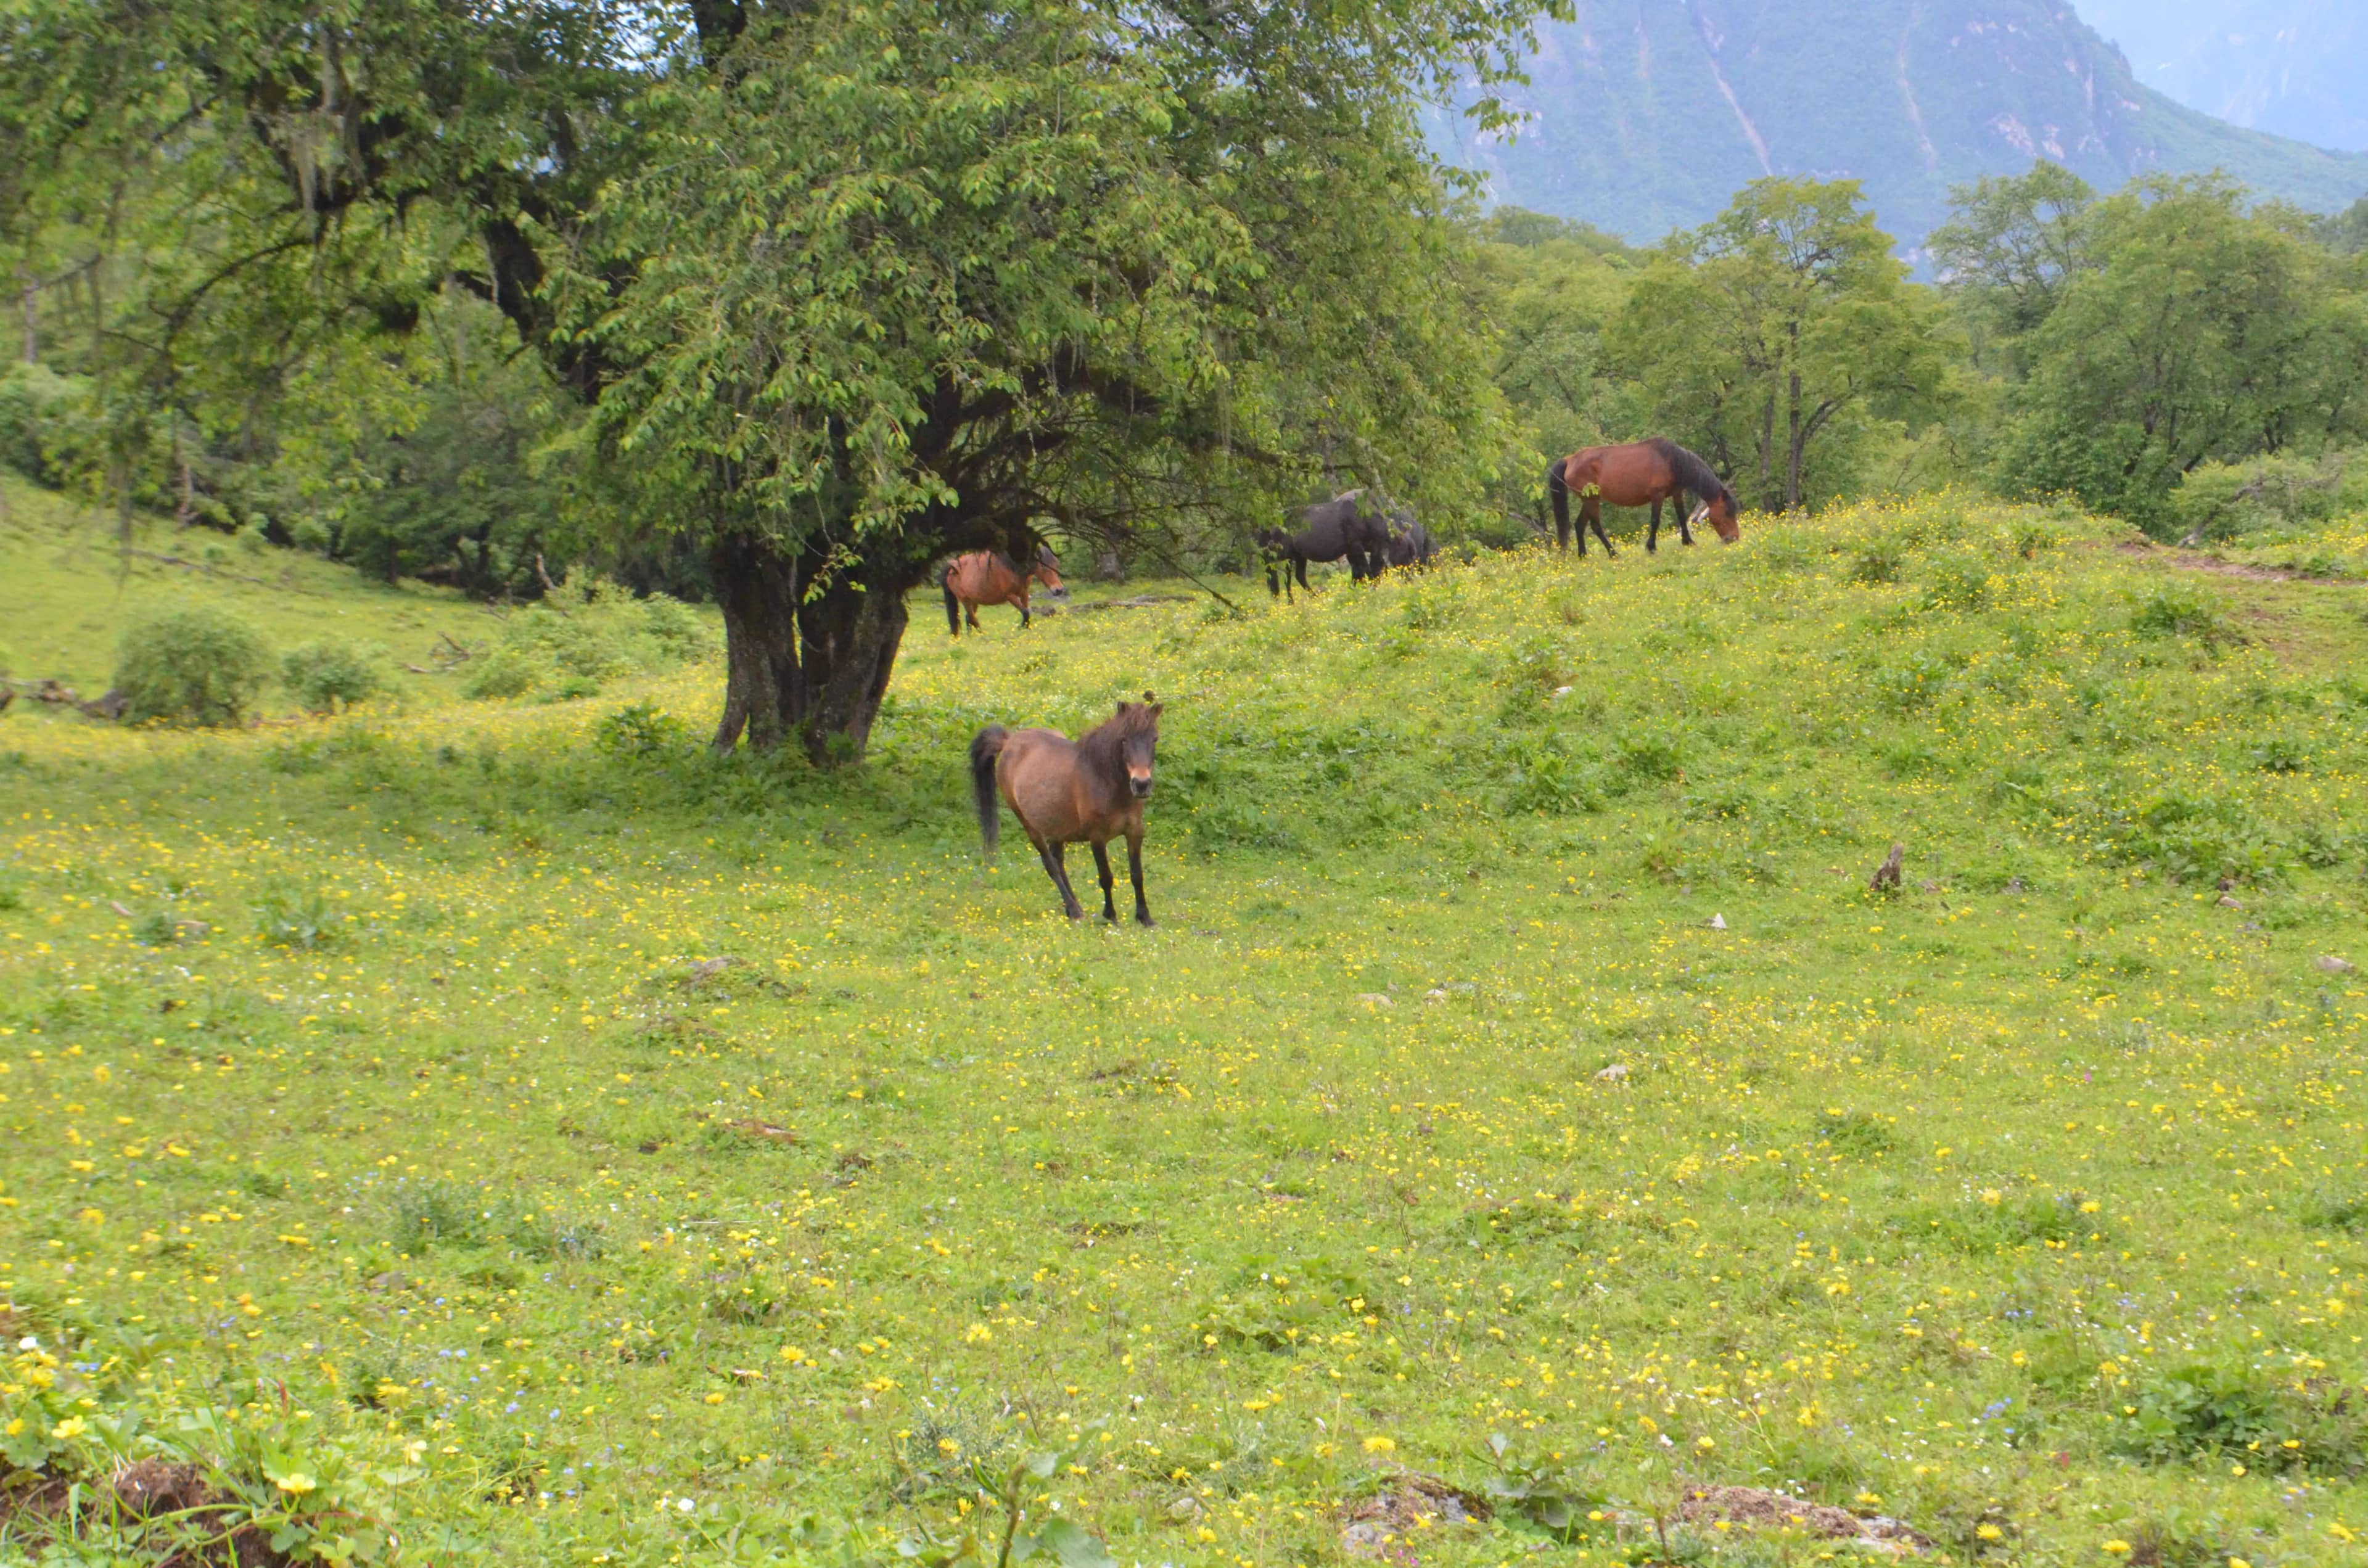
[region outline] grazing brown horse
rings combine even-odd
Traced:
[[[1693,544],[1691,523],[1707,518],[1725,543],[1739,539],[1736,498],[1708,464],[1694,453],[1663,437],[1622,445],[1585,449],[1550,464],[1547,479],[1561,547],[1567,548],[1570,535],[1568,496],[1575,492],[1582,497],[1578,531],[1578,553],[1587,554],[1587,528],[1592,527],[1608,557],[1614,552],[1600,519],[1601,505],[1653,507],[1646,544],[1648,552],[1656,551],[1663,501],[1673,501],[1682,543]],[[1683,510],[1683,495],[1690,491],[1701,504],[1690,518]]]
[[[1072,921],[1084,915],[1065,871],[1064,846],[1080,840],[1091,844],[1104,898],[1103,918],[1115,922],[1112,873],[1106,847],[1111,837],[1125,836],[1138,924],[1155,925],[1145,901],[1141,855],[1144,803],[1152,790],[1158,721],[1163,707],[1146,692],[1143,703],[1118,702],[1115,716],[1074,743],[1051,729],[1024,729],[1015,733],[992,723],[977,734],[969,749],[974,801],[986,854],[991,862],[1000,835],[996,787],[1031,841]]]
[[[955,558],[940,578],[951,634],[959,637],[964,619],[973,631],[981,630],[976,612],[980,605],[1012,604],[1021,610],[1023,631],[1030,624],[1030,581],[1042,582],[1051,597],[1064,600],[1068,597],[1058,574],[1057,562],[1048,545],[1039,541],[1030,568],[1024,574],[1012,561],[995,551],[975,551]]]

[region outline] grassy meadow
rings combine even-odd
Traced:
[[[461,704],[425,681],[378,709],[232,733],[129,732],[19,702],[0,725],[0,1233],[8,1315],[0,1562],[153,1563],[209,1537],[244,1559],[652,1564],[999,1560],[1007,1532],[1068,1564],[1515,1563],[1808,1562],[1902,1552],[1950,1563],[2338,1565],[2368,1558],[2368,588],[2183,570],[2106,522],[1945,495],[1788,522],[1748,518],[1743,545],[1579,559],[1515,552],[1281,606],[1243,583],[1238,619],[1205,601],[1061,615],[950,642],[922,600],[866,766],[705,756],[722,677],[712,665],[561,704]],[[1145,859],[1156,930],[1069,925],[1018,834],[983,868],[961,756],[987,721],[1083,729],[1146,687],[1167,704]],[[14,673],[105,676],[98,568],[11,545]],[[469,606],[332,583],[324,567],[271,610],[288,641],[340,611],[412,660]],[[181,1508],[126,1509],[110,1480],[189,1463]],[[1867,887],[1891,843],[1906,846],[1897,892]]]

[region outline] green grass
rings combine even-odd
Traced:
[[[480,651],[489,646],[499,623],[490,613],[449,592],[409,582],[393,587],[368,583],[348,568],[302,551],[275,550],[251,554],[222,533],[135,517],[132,556],[120,552],[114,520],[0,472],[0,551],[8,560],[5,625],[0,625],[0,673],[23,682],[59,678],[88,699],[108,689],[121,630],[142,611],[197,599],[220,605],[252,623],[277,650],[325,637],[375,646],[391,693],[406,702],[432,704],[453,699],[458,676],[412,674],[406,664],[432,669],[450,652],[444,636]],[[293,711],[299,705],[276,687],[266,698],[273,712]]]
[[[124,1454],[186,1454],[292,1550],[399,1531],[404,1562],[730,1562],[880,1555],[898,1538],[958,1540],[1012,1474],[1027,1532],[1069,1518],[1130,1564],[1336,1562],[1345,1515],[1409,1470],[1500,1495],[1492,1522],[1414,1528],[1424,1564],[1649,1561],[1688,1482],[1758,1485],[1909,1522],[1952,1562],[2345,1564],[2368,1529],[2363,995],[2362,886],[2364,599],[2350,585],[2178,574],[2099,523],[1943,497],[1748,528],[1743,546],[1574,560],[1520,553],[1228,619],[1197,604],[1059,616],[948,644],[922,601],[870,763],[841,776],[696,751],[718,695],[712,667],[572,704],[399,710],[241,733],[126,733],[49,714],[0,719],[0,1244],[19,1351],[2,1454],[93,1484]],[[1081,728],[1145,687],[1167,703],[1147,856],[1156,931],[1068,926],[1025,849],[979,866],[961,748],[987,720]],[[1676,1522],[1679,1559],[1775,1564],[1850,1548]],[[2145,612],[2173,582],[2242,635],[2204,640]],[[23,1557],[63,1528],[20,1506],[0,1534]],[[163,1553],[99,1521],[81,1534],[136,1562]],[[1865,889],[1890,842],[1907,846],[1897,895]]]

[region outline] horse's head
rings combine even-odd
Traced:
[[[1137,800],[1146,799],[1152,791],[1159,717],[1164,706],[1154,699],[1152,693],[1146,691],[1143,703],[1118,702],[1115,722],[1120,731],[1119,750],[1131,796]]]
[[[1740,539],[1740,531],[1736,499],[1731,491],[1722,490],[1720,494],[1703,501],[1689,520],[1691,525],[1698,525],[1707,520],[1724,543],[1732,544]]]
[[[1283,552],[1289,546],[1289,536],[1280,528],[1267,526],[1258,529],[1254,537],[1257,544],[1262,551],[1277,554]]]
[[[1039,540],[1030,569],[1030,576],[1043,585],[1052,597],[1064,598],[1069,597],[1059,574],[1057,560],[1048,544]]]

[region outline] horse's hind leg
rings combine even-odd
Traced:
[[[1116,918],[1114,901],[1114,881],[1106,844],[1095,841],[1092,846],[1100,887],[1104,896],[1104,905],[1102,915],[1105,921],[1114,923]]]
[[[1141,839],[1139,834],[1129,835],[1128,846],[1130,876],[1134,896],[1136,923],[1148,928],[1156,924],[1148,909],[1144,892],[1143,868],[1141,855]]]
[[[1064,844],[1039,842],[1037,846],[1041,859],[1063,901],[1064,913],[1073,921],[1082,919],[1084,911],[1073,890],[1065,870]]]
[[[1584,530],[1590,526],[1601,544],[1607,559],[1612,558],[1616,553],[1601,522],[1600,498],[1590,497],[1581,519],[1581,545],[1584,550]]]

